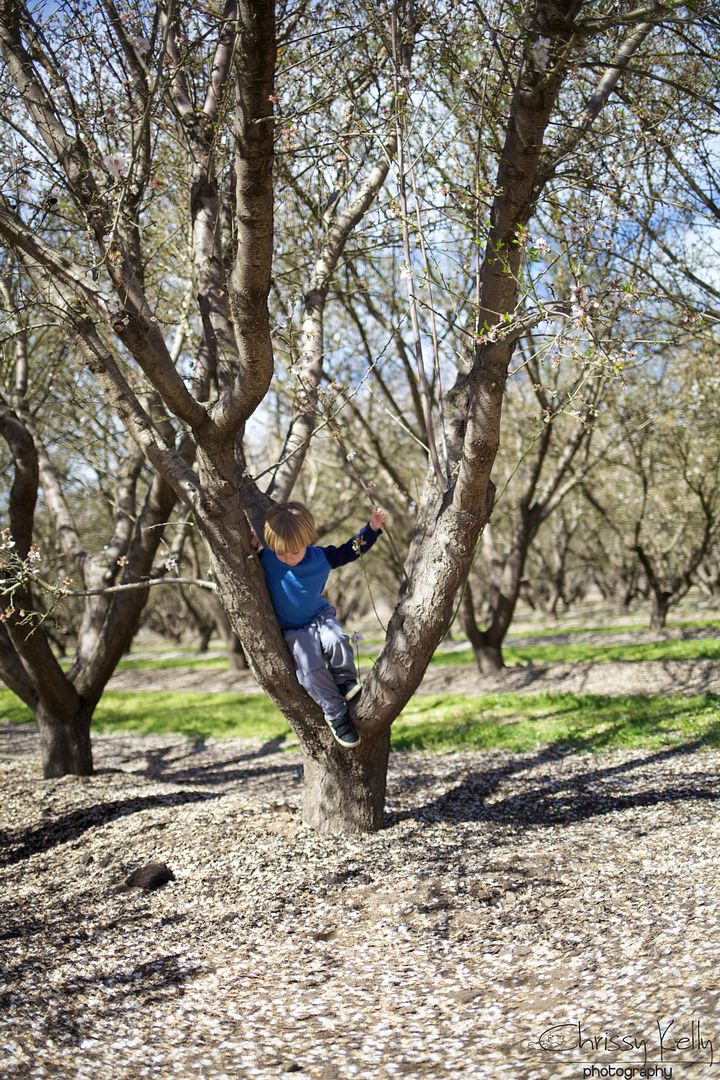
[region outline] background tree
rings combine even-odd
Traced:
[[[88,391],[88,379],[79,388],[71,360],[72,346],[41,306],[28,302],[33,289],[17,272],[8,274],[1,285],[8,335],[5,342],[4,386],[0,390],[0,431],[10,452],[12,482],[8,502],[9,529],[4,533],[4,614],[0,634],[0,673],[4,681],[36,713],[43,747],[43,771],[47,777],[92,770],[89,721],[113,669],[133,639],[147,595],[146,587],[107,594],[107,587],[142,582],[163,569],[153,566],[176,496],[160,477],[148,474],[142,454],[105,417],[78,407],[78,395]],[[59,665],[53,647],[64,634],[67,611],[59,622],[45,607],[53,596],[38,594],[36,585],[39,574],[56,578],[73,568],[88,594],[77,611],[74,655],[68,670]],[[44,557],[35,542],[40,534],[45,536]]]
[[[665,361],[659,370],[643,372],[642,380],[627,395],[621,411],[626,459],[607,477],[602,487],[584,494],[599,518],[601,533],[624,536],[622,551],[634,553],[652,603],[651,629],[663,629],[671,606],[677,603],[699,579],[699,570],[714,547],[720,526],[720,442],[716,418],[720,382],[707,353],[684,351]]]

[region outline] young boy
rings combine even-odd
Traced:
[[[336,741],[344,747],[351,748],[360,744],[360,737],[348,713],[347,703],[360,693],[360,686],[349,640],[336,618],[336,611],[322,594],[331,570],[356,560],[376,542],[386,518],[385,512],[377,507],[358,534],[340,546],[312,546],[316,535],[315,520],[310,510],[300,502],[289,502],[271,508],[266,517],[264,532],[265,546],[259,552],[270,596],[286,642],[294,660],[298,681],[320,706]]]

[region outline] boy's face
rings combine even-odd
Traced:
[[[276,556],[281,563],[290,566],[296,566],[301,562],[305,555],[306,551],[306,547],[304,547],[293,552],[287,552],[282,554],[276,553]]]

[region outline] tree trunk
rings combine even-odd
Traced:
[[[36,713],[41,742],[42,772],[45,779],[60,777],[68,774],[84,776],[93,774],[93,760],[90,735],[90,723],[93,709],[83,701],[75,714],[61,716],[50,713],[45,706],[39,703]]]
[[[546,613],[549,618],[557,623],[558,617],[557,608],[562,598],[567,610],[567,604],[564,599],[562,586],[556,582],[552,582],[550,586],[550,593],[546,608]]]
[[[502,655],[502,642],[492,642],[488,631],[480,631],[475,618],[474,607],[474,602],[471,589],[468,582],[463,595],[462,614],[464,631],[471,645],[477,666],[481,674],[496,674],[505,667]]]
[[[200,656],[208,652],[210,639],[215,628],[213,623],[205,622],[199,628],[200,633],[197,651]]]
[[[479,672],[484,675],[492,675],[500,673],[505,667],[501,643],[494,643],[490,641],[486,632],[479,632],[480,641],[477,645],[473,645],[473,652]]]
[[[621,588],[616,595],[616,610],[619,615],[625,615],[630,612],[632,596],[627,588]]]
[[[661,630],[665,628],[668,614],[671,604],[672,598],[671,594],[663,591],[659,593],[653,592],[653,603],[651,615],[650,628],[653,630]]]
[[[617,599],[617,609],[619,614],[627,614],[630,610],[632,602],[637,596],[638,588],[638,564],[636,559],[629,569],[624,567],[620,575],[619,582],[616,593]]]
[[[321,759],[305,754],[304,759],[304,785],[303,820],[319,832],[332,835],[355,834],[378,830],[383,824],[387,769],[390,746],[390,731],[386,729],[375,736],[365,736],[359,747],[353,750],[346,750],[339,747]]]
[[[228,660],[230,669],[236,671],[247,671],[249,667],[246,655],[239,639],[236,634],[232,633],[228,640],[227,644]]]
[[[246,671],[249,667],[246,654],[239,638],[232,628],[225,612],[217,596],[213,593],[210,600],[217,630],[222,638],[227,651],[229,666],[231,670],[240,671]]]

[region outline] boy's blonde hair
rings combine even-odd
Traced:
[[[282,555],[296,552],[312,543],[316,536],[316,529],[314,516],[307,506],[298,502],[289,502],[272,507],[267,513],[264,528],[264,537],[266,545],[275,553]]]

